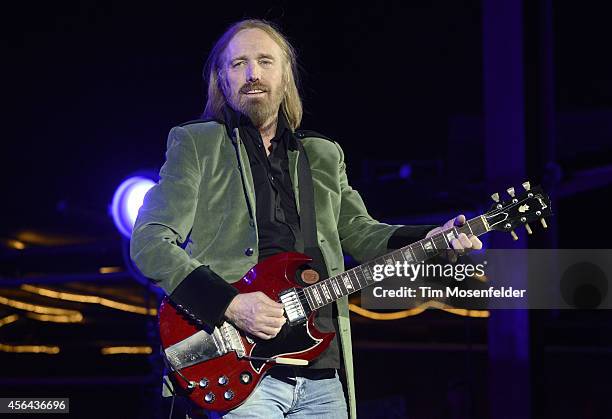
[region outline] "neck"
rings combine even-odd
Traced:
[[[278,121],[278,117],[275,115],[268,120],[263,124],[261,126],[257,127],[263,140],[265,144],[269,144],[274,137],[276,133],[277,125]]]
[[[278,121],[277,113],[275,116],[271,118],[263,124],[256,128],[259,130],[264,146],[265,151],[268,157],[271,151],[271,140],[275,137]]]

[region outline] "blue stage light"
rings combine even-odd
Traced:
[[[410,179],[412,175],[413,170],[412,169],[412,165],[408,163],[401,165],[399,172],[399,177],[402,179]]]
[[[142,206],[144,197],[147,192],[156,182],[148,178],[140,176],[135,176],[127,179],[122,182],[115,192],[111,206],[111,213],[115,224],[117,228],[125,237],[129,238],[131,234],[139,209]]]

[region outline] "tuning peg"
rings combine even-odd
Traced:
[[[511,230],[510,233],[514,241],[515,239],[515,241],[518,240],[518,236],[517,235],[514,231],[515,230]]]
[[[507,189],[507,193],[513,198],[515,197],[515,191],[514,187],[511,187]]]
[[[532,230],[529,225],[530,224],[525,224],[525,228],[527,232],[529,235],[533,234]]]
[[[548,227],[546,222],[544,218],[541,218],[540,220],[543,227],[546,228]]]
[[[530,190],[531,186],[529,181],[525,181],[527,182],[523,182],[522,185],[525,190],[528,191]]]
[[[499,201],[499,193],[496,192],[491,195],[491,197],[494,201],[494,202],[498,203]]]

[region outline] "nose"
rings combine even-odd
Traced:
[[[260,78],[260,72],[258,67],[257,64],[249,64],[247,69],[247,73],[246,76],[247,82],[251,82],[258,81]]]

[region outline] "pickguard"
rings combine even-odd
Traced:
[[[293,326],[285,324],[279,333],[275,338],[268,340],[257,340],[255,344],[251,349],[250,356],[269,358],[288,355],[305,352],[317,346],[323,340],[314,338],[311,334],[309,328],[309,321],[302,324]],[[253,369],[259,373],[266,361],[250,360]]]

